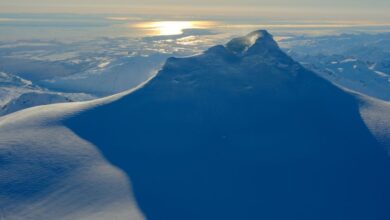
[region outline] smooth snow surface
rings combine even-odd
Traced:
[[[102,100],[84,103],[54,105],[25,110],[0,119],[0,149],[1,183],[0,204],[6,219],[97,219],[99,214],[101,219],[142,219],[134,201],[125,175],[107,163],[98,152],[130,177],[135,200],[148,220],[238,220],[266,219],[281,220],[289,219],[310,220],[348,219],[359,220],[390,220],[390,158],[385,148],[390,144],[385,138],[387,130],[376,137],[377,112],[388,111],[387,104],[380,104],[381,108],[371,108],[365,100],[344,91],[304,68],[281,51],[268,32],[258,31],[226,44],[213,47],[200,55],[186,58],[170,58],[158,74],[138,90]]]
[[[88,102],[78,103],[56,104],[31,108],[0,118],[0,218],[8,220],[45,220],[58,219],[62,220],[87,219],[95,220],[120,219],[140,220],[144,219],[133,198],[128,177],[124,173],[107,162],[96,147],[76,135],[62,124],[66,118],[71,117],[80,112],[116,100],[125,93],[102,99]]]
[[[390,153],[390,144],[389,146],[390,140],[390,102],[386,102],[379,100],[373,98],[365,97],[361,109],[361,114],[367,125],[371,131],[384,146],[386,146]]]

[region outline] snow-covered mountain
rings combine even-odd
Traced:
[[[367,95],[383,100],[390,101],[390,75],[388,74],[388,70],[382,71],[380,67],[377,63],[373,63],[352,57],[340,56],[341,55],[325,56],[318,55],[316,56],[311,56],[301,57],[301,61],[304,65],[317,73],[321,76],[336,84]]]
[[[302,36],[288,38],[281,41],[281,43],[288,52],[288,54],[314,72],[340,86],[383,100],[390,101],[390,48],[389,33],[383,33],[381,34],[347,34],[327,36]]]
[[[148,220],[251,219],[295,219],[308,220],[349,219],[362,220],[370,219],[387,220],[390,216],[390,158],[385,148],[390,146],[390,123],[388,115],[390,104],[344,91],[300,65],[280,50],[270,34],[265,31],[256,31],[244,37],[234,39],[225,45],[214,46],[198,56],[183,58],[169,58],[160,72],[152,79],[134,90],[103,99],[88,102],[53,105],[32,108],[0,118],[0,167],[6,171],[0,178],[0,200],[0,206],[5,219],[57,219],[142,219],[141,211]],[[133,199],[123,174],[108,164],[98,151],[112,164],[124,171],[130,179],[136,203]]]
[[[1,108],[3,106],[21,94],[28,92],[35,91],[38,89],[33,84],[32,86],[32,82],[19,77],[4,72],[0,72],[0,104]]]
[[[178,36],[174,38],[164,39],[157,36],[153,39],[117,38],[101,38],[84,41],[67,42],[48,40],[26,40],[0,41],[0,110],[13,102],[17,102],[17,98],[23,94],[29,93],[30,97],[29,103],[51,104],[50,100],[61,100],[59,99],[48,99],[44,102],[35,102],[34,99],[43,100],[41,96],[35,98],[31,94],[44,94],[60,96],[76,101],[85,101],[93,98],[107,96],[133,88],[155,74],[161,67],[167,58],[174,54],[178,56],[186,56],[196,53],[206,47],[191,43],[199,41],[198,37],[194,36],[190,39]],[[18,82],[21,80],[29,85]],[[6,84],[2,83],[6,79]]]
[[[103,62],[93,68],[89,68],[83,72],[64,77],[58,77],[54,79],[46,80],[38,83],[46,88],[66,92],[78,92],[90,94],[101,97],[121,92],[135,87],[157,72],[157,71],[162,65],[168,56],[165,54],[152,54],[147,56],[140,56],[116,58],[111,61]]]
[[[45,39],[35,40],[26,40],[0,41],[0,70],[27,80],[40,87],[52,91],[68,93],[85,93],[95,96],[102,97],[124,91],[134,87],[148,78],[159,70],[169,56],[187,56],[199,53],[214,44],[210,37],[204,40],[200,40],[200,35],[213,33],[204,33],[188,30],[182,35],[173,36],[137,37],[123,38],[119,37],[101,38],[92,38],[87,40],[63,41]]]
[[[0,115],[4,115],[24,109],[31,107],[42,105],[52,104],[57,103],[61,103],[72,102],[72,100],[66,97],[62,96],[58,94],[44,93],[32,92],[30,93],[25,93],[14,99],[5,105],[0,109]]]
[[[4,115],[21,110],[27,108],[42,105],[65,102],[77,101],[86,100],[90,100],[97,97],[82,93],[63,93],[51,91],[43,88],[36,85],[31,81],[25,79],[15,75],[3,72],[0,72],[0,116]]]

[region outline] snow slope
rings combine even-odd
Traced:
[[[0,115],[3,115],[18,111],[27,108],[42,105],[44,105],[56,103],[62,103],[71,102],[72,100],[63,96],[56,94],[31,92],[29,93],[25,93],[16,98],[8,103],[0,109]]]
[[[19,96],[24,93],[30,92],[38,90],[33,84],[32,86],[32,82],[13,75],[2,72],[0,72],[0,107],[2,107],[15,98]]]
[[[69,129],[63,125],[63,121],[85,109],[89,109],[120,98],[123,94],[119,94],[114,96],[94,101],[73,103],[56,104],[31,108],[0,118],[0,179],[0,215],[1,219],[13,220],[32,219],[30,220],[55,219],[73,220],[78,219],[130,219],[139,220],[144,219],[133,198],[128,178],[124,173],[107,162],[96,147],[76,135]]]
[[[243,38],[234,39],[226,45],[215,46],[197,56],[185,58],[170,58],[159,73],[139,89],[97,101],[36,107],[0,118],[0,165],[3,172],[0,178],[0,193],[0,207],[7,219],[94,219],[137,219],[142,217],[132,197],[125,175],[113,167],[98,153],[97,148],[110,163],[121,169],[130,177],[135,199],[148,220],[283,219],[317,220],[340,219],[364,220],[369,219],[387,220],[390,216],[390,158],[385,148],[389,146],[388,132],[389,124],[379,118],[389,107],[385,102],[369,100],[346,92],[304,68],[281,51],[267,31],[256,31]]]
[[[318,55],[316,56],[304,56],[298,59],[308,68],[314,71],[323,77],[336,84],[373,97],[387,101],[390,101],[390,76],[387,72],[384,72],[378,68],[376,63],[372,63],[362,60],[335,55],[331,56]]]
[[[390,70],[389,59],[390,43],[388,33],[370,34],[359,33],[361,34],[346,34],[327,36],[299,36],[281,40],[281,44],[288,52],[288,54],[309,69],[317,73],[321,76],[340,86],[377,98],[390,102]]]
[[[83,93],[63,93],[51,91],[38,86],[31,81],[22,78],[13,74],[6,73],[4,72],[0,72],[0,116],[14,112],[23,109],[30,107],[41,105],[73,101],[88,100],[95,98],[96,97]]]
[[[369,97],[364,97],[364,103],[361,108],[361,113],[363,118],[370,130],[385,147],[390,151],[390,143],[389,145],[390,137],[390,102],[385,102]]]
[[[156,70],[160,68],[164,61],[169,56],[164,54],[153,54],[146,57],[140,56],[116,58],[111,63],[103,63],[97,66],[97,68],[91,68],[80,73],[64,77],[59,77],[49,80],[40,82],[40,85],[50,89],[66,92],[81,92],[95,95],[96,96],[101,97],[121,92],[137,86],[151,76],[155,74]]]

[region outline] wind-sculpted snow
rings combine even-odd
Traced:
[[[386,102],[369,97],[364,97],[364,100],[362,104],[361,111],[362,116],[370,130],[384,146],[386,146],[390,153],[390,102]]]
[[[127,94],[93,102],[37,108],[12,114],[0,120],[1,147],[2,169],[8,171],[0,181],[8,190],[0,196],[6,214],[24,217],[48,213],[45,219],[54,219],[49,214],[55,212],[65,219],[95,218],[96,213],[107,214],[101,219],[112,219],[116,210],[127,217],[115,216],[119,219],[134,219],[130,214],[139,215],[123,176],[105,162],[93,147],[97,148],[108,161],[122,170],[130,177],[135,199],[148,220],[185,220],[289,219],[312,220],[346,219],[363,220],[371,219],[388,220],[390,216],[390,158],[384,148],[390,145],[385,139],[380,143],[376,132],[370,132],[365,123],[369,121],[372,129],[378,116],[368,108],[360,110],[360,106],[367,106],[365,100],[342,90],[304,68],[281,51],[267,31],[258,31],[226,44],[213,47],[200,55],[186,58],[170,58],[159,73],[141,88]],[[10,183],[22,183],[10,188],[9,177],[20,178]],[[18,170],[25,170],[30,176],[17,176]],[[96,163],[106,167],[109,171],[101,173]],[[31,162],[24,154],[36,151]],[[106,184],[91,184],[95,178]],[[31,205],[40,209],[26,208],[25,204]],[[48,203],[33,203],[34,199]],[[79,172],[84,168],[91,173]],[[49,209],[41,208],[50,203]],[[372,113],[373,118],[366,117]]]
[[[63,220],[86,219],[129,219],[140,220],[144,219],[133,198],[128,179],[124,173],[107,162],[95,146],[79,137],[63,125],[63,121],[81,112],[118,99],[125,93],[103,99],[87,102],[60,104],[36,107],[25,110],[0,118],[0,218],[10,220],[44,220],[59,219]]]
[[[226,48],[234,53],[246,53],[248,49],[252,49],[255,48],[254,45],[258,48],[262,49],[266,48],[270,49],[271,48],[277,48],[277,46],[276,42],[272,39],[272,34],[271,36],[268,32],[262,31],[256,31],[247,35],[247,36],[235,38],[228,42],[226,46]],[[260,41],[256,41],[260,38],[263,39]]]

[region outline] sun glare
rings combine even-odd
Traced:
[[[142,28],[146,30],[151,32],[151,34],[156,35],[178,35],[183,34],[183,30],[188,29],[199,29],[208,27],[212,23],[205,21],[160,21],[156,22],[152,22],[142,23],[137,25],[138,28]]]
[[[160,35],[175,35],[182,34],[184,29],[189,29],[194,28],[194,26],[192,22],[180,21],[166,21],[164,22],[156,22],[155,26],[158,30]]]

